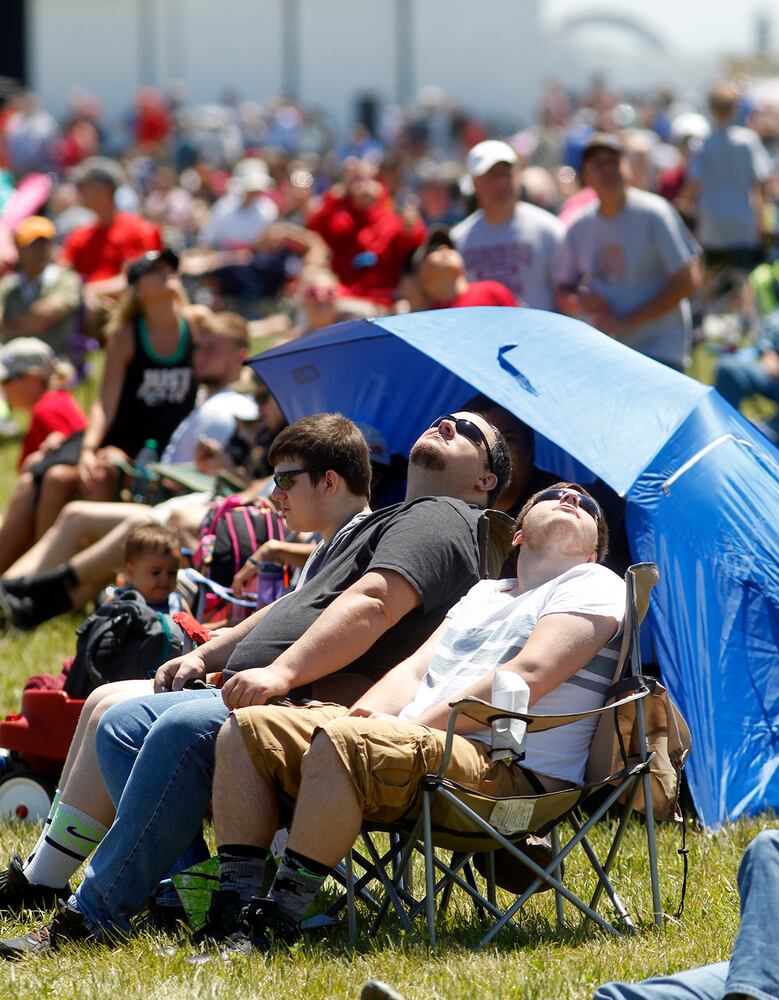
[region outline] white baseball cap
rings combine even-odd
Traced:
[[[466,162],[466,168],[469,174],[474,177],[482,176],[498,163],[507,163],[515,166],[519,161],[517,154],[511,146],[501,140],[484,140],[471,148],[467,155]]]

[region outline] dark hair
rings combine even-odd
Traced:
[[[157,524],[143,524],[133,527],[126,539],[124,549],[124,562],[134,562],[139,556],[151,554],[180,557],[180,547],[177,537],[172,531]]]
[[[483,393],[479,393],[471,398],[463,405],[462,409],[477,413],[487,419],[490,411],[495,410],[502,410],[510,416],[515,426],[512,430],[523,445],[527,451],[531,466],[535,460],[535,434],[533,428],[502,406]]]
[[[512,465],[510,453],[507,443],[499,430],[487,421],[495,437],[490,453],[492,461],[492,469],[496,477],[496,485],[487,496],[487,506],[491,506],[511,481]],[[457,412],[470,413],[486,419],[483,414],[469,407],[465,407]]]
[[[275,438],[267,456],[269,464],[275,467],[282,458],[294,458],[316,470],[310,473],[311,483],[316,485],[324,472],[328,470],[335,471],[343,478],[350,492],[356,496],[369,496],[371,473],[368,445],[359,428],[349,419],[337,412],[312,415],[301,419],[283,429]]]
[[[517,515],[516,524],[516,530],[520,530],[528,512],[534,504],[536,497],[550,489],[572,489],[595,500],[589,492],[579,484],[567,482],[558,482],[534,493],[525,503]],[[598,563],[603,563],[608,553],[609,541],[609,534],[607,525],[601,508],[601,515],[597,520],[597,531],[596,554]]]

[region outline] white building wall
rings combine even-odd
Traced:
[[[214,101],[228,85],[248,99],[263,100],[281,91],[283,78],[282,3],[298,7],[296,95],[305,103],[324,107],[342,127],[352,122],[357,97],[371,94],[383,102],[394,102],[404,93],[432,83],[457,97],[466,108],[489,116],[527,113],[532,107],[543,71],[543,50],[537,0],[335,0],[30,0],[30,48],[31,82],[47,107],[60,114],[65,108],[70,90],[79,86],[99,96],[110,114],[125,111],[140,83],[165,86],[175,79],[183,81],[193,102]],[[397,79],[405,60],[398,53],[398,11],[411,9],[411,53],[406,58],[409,80]]]
[[[458,99],[465,108],[478,110],[490,117],[527,115],[535,105],[540,86],[546,74],[544,67],[545,53],[539,14],[542,3],[538,0],[422,0],[415,5],[415,75],[418,88],[430,84],[439,86]]]
[[[300,14],[300,46],[299,50],[300,82],[299,98],[305,103],[325,107],[341,125],[353,121],[355,100],[359,94],[373,94],[383,101],[392,101],[397,97],[395,14],[396,0],[299,0]]]
[[[81,87],[101,98],[109,112],[124,109],[139,80],[137,0],[32,0],[29,4],[29,62],[31,69],[31,82],[46,107],[58,114],[65,109],[70,92],[76,87]]]

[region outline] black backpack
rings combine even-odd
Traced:
[[[154,611],[137,591],[128,589],[114,600],[102,605],[77,628],[76,652],[63,689],[71,698],[84,699],[101,684],[116,681],[151,677],[162,663],[181,654],[189,647],[180,628],[174,623],[169,615]]]

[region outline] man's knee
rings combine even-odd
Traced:
[[[779,830],[762,830],[750,843],[746,849],[742,859],[739,874],[742,878],[746,873],[748,869],[757,873],[758,877],[765,876],[771,868],[776,868],[779,863]]]

